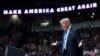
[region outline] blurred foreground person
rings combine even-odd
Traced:
[[[95,56],[100,56],[100,33],[95,37],[96,44],[95,51],[94,49]]]

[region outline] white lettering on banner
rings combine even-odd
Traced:
[[[6,14],[8,14],[8,10],[4,10],[3,12],[4,16]]]
[[[61,6],[61,11],[64,12],[65,11],[63,6],[62,8]]]
[[[71,6],[67,7],[68,6],[65,7],[57,8],[57,12],[62,12],[71,11],[75,10],[75,6]]]
[[[94,8],[97,7],[97,3],[93,3],[93,6]]]
[[[22,10],[20,9],[16,10],[4,10],[3,13],[4,15],[11,14],[22,14]]]
[[[75,10],[75,6],[72,6],[72,10]]]
[[[68,11],[67,8],[68,7],[65,7],[65,11]]]
[[[34,13],[38,13],[38,9],[34,9]],[[29,14],[30,14],[30,13],[29,12]]]
[[[47,7],[46,12],[49,13],[49,9]]]
[[[22,10],[21,9],[17,11],[19,13],[17,14],[22,14]]]
[[[24,14],[28,14],[39,13],[54,13],[54,9],[52,7],[51,9],[47,8],[48,9],[28,9],[30,10],[26,9],[25,8]]]
[[[72,11],[77,10],[88,9],[93,8],[97,8],[97,3],[95,2],[96,3],[91,3],[83,4],[75,5],[62,7],[52,8],[41,8],[37,9],[39,8],[31,9],[22,9],[24,10],[18,9],[14,9],[10,10],[12,9],[7,10],[3,10],[3,14],[5,15],[18,14],[23,14],[21,13],[26,14],[32,14],[45,13],[49,13],[62,12]]]
[[[13,14],[13,11],[11,10],[9,10],[9,14]]]
[[[42,9],[39,9],[39,13],[42,13]]]
[[[33,9],[29,9],[29,13],[32,14],[34,13]]]
[[[54,13],[54,9],[52,8],[51,7],[50,13]]]
[[[78,5],[78,8],[76,9],[80,10],[81,9],[81,5]]]
[[[45,9],[43,9],[43,13],[45,13]]]
[[[13,13],[16,14],[17,14],[17,10],[14,10]]]
[[[90,7],[92,7],[92,3],[90,3]]]
[[[86,8],[90,8],[90,5],[88,4],[87,3]]]
[[[83,4],[82,7],[82,9],[85,9],[85,4]]]
[[[28,10],[26,9],[25,8],[24,14],[28,14]]]
[[[71,5],[68,9],[70,12],[72,9]]]
[[[60,12],[60,8],[57,8],[57,12]]]
[[[86,4],[78,5],[77,9],[80,10],[80,9],[84,9],[95,8],[97,7],[97,3],[89,3],[91,4]]]

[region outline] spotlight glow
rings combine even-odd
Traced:
[[[95,15],[94,11],[93,13],[92,11],[92,15]]]
[[[17,19],[18,17],[18,15],[12,15],[13,20],[14,19]]]

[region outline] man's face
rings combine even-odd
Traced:
[[[69,23],[65,21],[61,22],[60,24],[63,30],[65,30],[69,27]]]

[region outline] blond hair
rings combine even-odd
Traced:
[[[70,19],[68,18],[64,18],[60,20],[60,23],[64,22],[69,23],[70,23]]]

